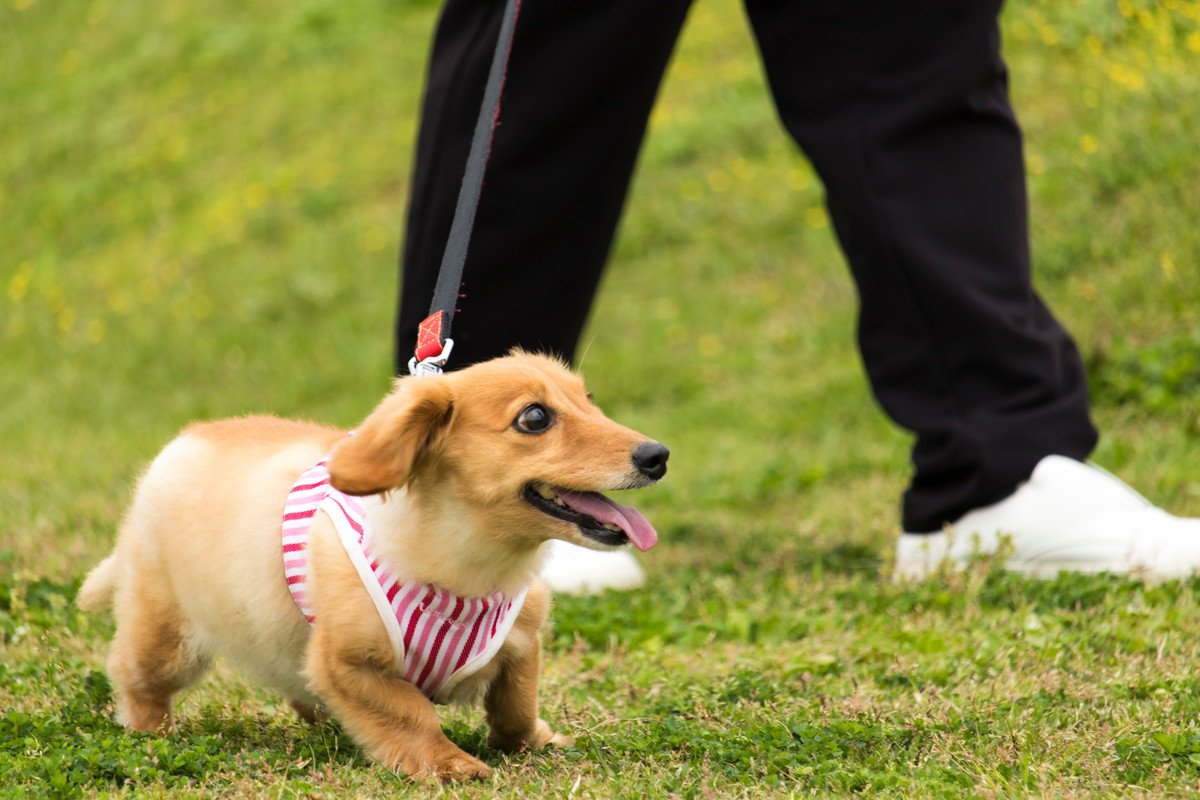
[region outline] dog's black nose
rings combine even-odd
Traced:
[[[657,442],[652,442],[639,445],[632,454],[632,461],[638,470],[644,475],[654,480],[658,480],[665,475],[667,468],[666,463],[669,457],[669,451],[667,447]]]

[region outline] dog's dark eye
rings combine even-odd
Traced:
[[[553,425],[553,417],[550,410],[539,404],[532,404],[521,411],[514,422],[514,427],[521,432],[534,434],[543,432]]]

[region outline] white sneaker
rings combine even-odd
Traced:
[[[929,534],[901,534],[897,548],[895,574],[897,579],[919,579],[931,573],[945,562],[952,568],[962,568],[972,556],[995,554],[1003,545],[1007,550],[1006,569],[1036,576],[1052,577],[1061,571],[1128,574],[1155,580],[1189,576],[1200,570],[1200,519],[1179,518],[1162,511],[1114,476],[1097,467],[1055,454],[1039,461],[1030,478],[1009,497],[993,505],[969,512],[945,531]]]
[[[570,594],[595,594],[607,589],[633,589],[642,586],[645,581],[644,572],[629,550],[595,551],[559,540],[552,540],[546,544],[549,554],[540,575],[553,591]]]

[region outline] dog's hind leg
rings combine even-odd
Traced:
[[[115,603],[117,628],[108,662],[108,672],[114,685],[119,719],[127,727],[141,731],[170,732],[173,726],[172,699],[177,692],[196,681],[209,666],[210,658],[196,647],[183,614],[169,590],[145,575],[130,575],[117,592]]]
[[[329,715],[323,707],[304,700],[292,698],[288,700],[289,705],[294,711],[302,722],[309,724],[314,724],[328,719]]]

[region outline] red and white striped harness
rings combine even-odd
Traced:
[[[314,612],[307,592],[309,532],[318,509],[330,518],[346,551],[377,608],[398,658],[403,659],[403,678],[417,686],[429,699],[443,702],[457,684],[486,665],[501,647],[523,604],[528,588],[511,597],[499,591],[483,597],[461,597],[434,585],[401,580],[373,550],[372,535],[360,500],[330,486],[326,457],[300,476],[286,500],[282,529],[284,573],[294,601],[309,623],[315,624]]]

